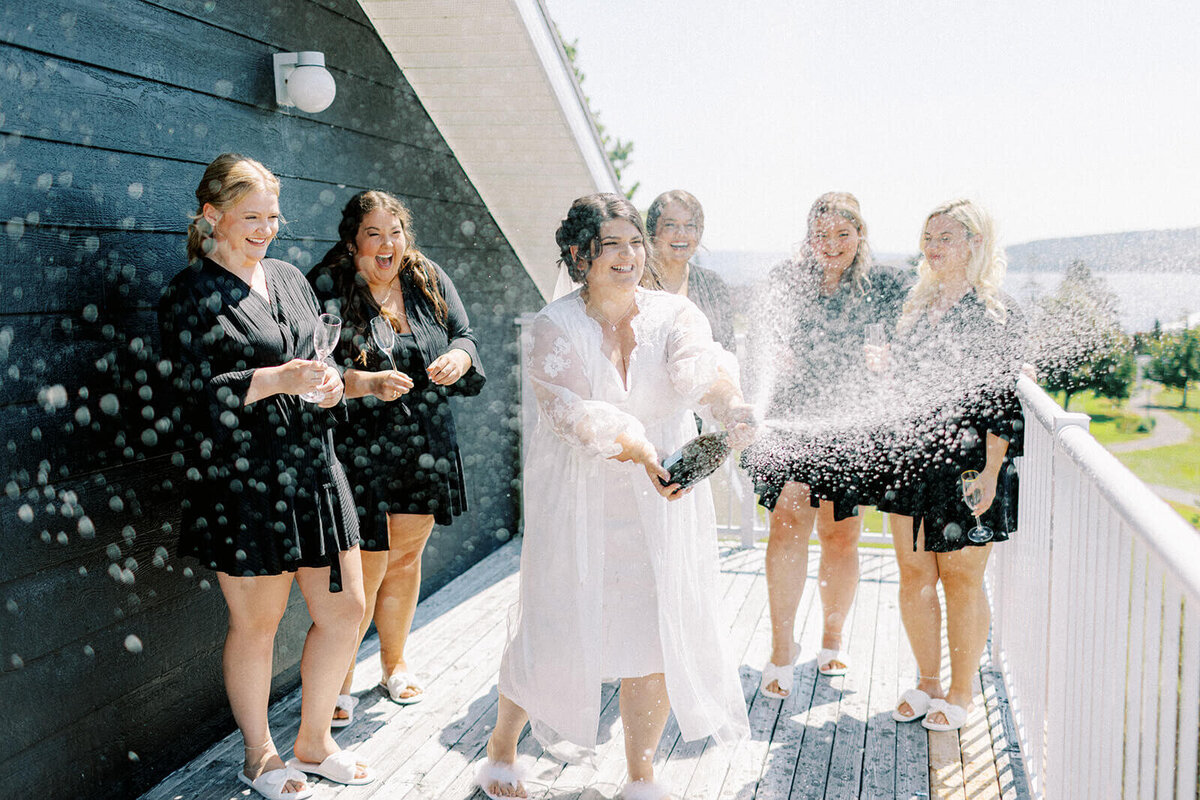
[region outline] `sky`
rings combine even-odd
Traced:
[[[683,187],[697,196],[706,210],[705,246],[718,250],[785,251],[802,238],[806,210],[821,192],[841,189],[859,196],[874,250],[881,253],[914,253],[924,216],[943,201],[967,195],[990,208],[1006,245],[1059,236],[1200,226],[1200,3],[1195,0],[986,0],[861,0],[854,2],[695,0],[543,0],[567,42],[576,41],[585,94],[609,132],[635,144],[623,184],[642,183],[633,201],[643,210],[660,191]]]

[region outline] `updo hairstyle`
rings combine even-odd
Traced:
[[[613,193],[598,193],[581,197],[574,201],[566,217],[561,223],[554,237],[561,251],[559,262],[565,266],[571,279],[577,283],[586,283],[586,276],[591,266],[592,260],[599,252],[600,229],[604,222],[616,219],[625,220],[634,226],[644,239],[648,239],[641,216],[631,202],[624,196]],[[652,270],[652,249],[646,246],[646,270]],[[574,258],[571,253],[572,246],[578,249]]]
[[[234,206],[249,193],[256,190],[268,191],[278,197],[280,192],[280,181],[260,162],[236,153],[225,153],[218,156],[206,169],[200,183],[195,191],[198,207],[188,226],[187,251],[189,263],[209,254],[215,246],[212,225],[203,217],[204,205],[209,204],[223,212]]]

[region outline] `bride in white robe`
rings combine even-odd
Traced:
[[[524,790],[512,768],[517,737],[527,714],[535,736],[549,751],[566,760],[587,759],[596,749],[602,681],[622,678],[622,712],[630,779],[624,797],[665,798],[666,790],[654,784],[651,760],[669,710],[673,709],[683,738],[733,743],[748,734],[748,720],[737,665],[725,643],[725,620],[717,607],[719,566],[712,496],[705,480],[689,491],[657,482],[669,476],[657,462],[696,435],[694,411],[706,406],[745,443],[752,417],[736,386],[737,364],[714,340],[704,314],[684,297],[637,287],[646,259],[641,219],[623,197],[602,195],[577,200],[571,212],[594,220],[592,236],[570,229],[570,214],[559,234],[565,262],[584,278],[585,287],[546,306],[535,320],[527,368],[539,406],[539,418],[524,465],[524,532],[519,603],[513,609],[499,679],[501,709],[480,782],[492,797],[524,797]]]

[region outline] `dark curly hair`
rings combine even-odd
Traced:
[[[597,193],[578,198],[572,204],[565,219],[561,223],[554,237],[561,251],[559,262],[565,266],[571,279],[578,283],[586,283],[586,277],[594,257],[599,254],[600,227],[607,221],[618,219],[627,221],[635,227],[644,239],[648,239],[643,221],[638,211],[626,197],[613,193]],[[646,274],[653,274],[652,254],[648,246],[646,252]],[[572,256],[571,247],[577,248],[577,254]]]
[[[354,195],[344,208],[338,227],[339,241],[326,253],[315,269],[326,270],[333,280],[337,296],[342,299],[342,315],[349,324],[360,331],[366,328],[370,320],[379,312],[365,281],[358,273],[354,263],[353,247],[364,217],[376,209],[382,209],[396,217],[400,222],[404,232],[406,248],[399,258],[399,275],[410,274],[413,282],[434,307],[436,319],[444,325],[446,321],[447,306],[438,283],[437,273],[432,263],[417,249],[410,210],[399,199],[389,193],[377,190],[367,190]],[[400,322],[384,310],[383,314],[398,331]]]

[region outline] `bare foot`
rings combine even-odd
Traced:
[[[515,752],[503,754],[498,754],[490,738],[486,748],[488,762],[483,769],[495,768],[506,769],[513,780],[507,780],[508,776],[498,776],[488,781],[484,787],[485,791],[499,797],[508,797],[521,799],[527,798],[528,794],[522,782],[516,778],[515,759]]]
[[[263,773],[286,769],[286,766],[275,750],[272,742],[258,747],[245,747],[245,754],[243,774],[252,781],[260,777]],[[284,785],[283,789],[284,793],[298,793],[307,789],[306,781],[288,780]]]
[[[311,749],[297,740],[293,750],[296,759],[307,764],[319,764],[327,758],[341,750],[331,736],[327,736],[328,741],[324,747]],[[355,778],[365,778],[368,774],[368,765],[359,759],[355,764]]]

